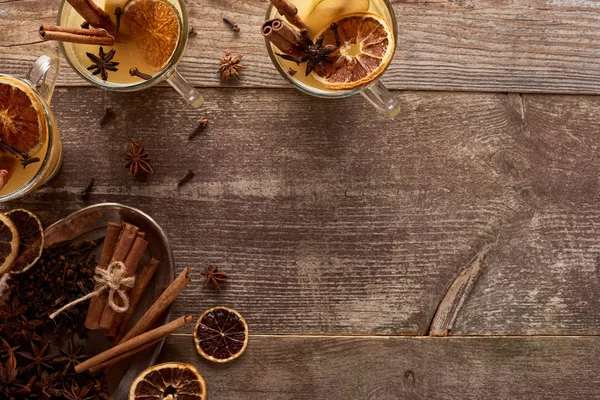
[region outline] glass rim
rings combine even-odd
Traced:
[[[19,78],[9,75],[0,73],[0,79],[5,77],[15,79],[30,89],[37,99],[41,102],[43,111],[47,126],[46,132],[48,145],[46,152],[37,172],[34,175],[27,183],[20,188],[12,192],[5,195],[0,195],[0,202],[9,201],[23,196],[29,193],[32,188],[39,182],[48,165],[53,146],[53,136],[52,134],[56,128],[53,123],[53,119],[50,114],[50,110],[49,106],[41,97],[35,88],[30,82],[23,78]]]
[[[173,0],[179,4],[181,10],[180,21],[180,33],[178,43],[169,60],[163,69],[151,78],[137,83],[129,84],[104,84],[92,78],[78,68],[71,60],[66,50],[63,42],[59,42],[59,46],[62,54],[71,68],[82,78],[86,81],[96,86],[106,90],[118,92],[128,92],[142,90],[151,87],[168,78],[174,73],[176,66],[182,57],[186,47],[188,38],[188,26],[189,26],[187,9],[184,0]],[[57,18],[57,24],[61,26],[61,21],[65,12],[65,7],[70,5],[67,0],[61,0]]]
[[[395,13],[389,0],[379,0],[385,3],[387,9],[390,15],[392,24],[392,29],[394,37],[394,48],[392,54],[392,59],[379,75],[372,81],[362,86],[337,93],[335,92],[317,92],[310,90],[308,85],[305,85],[292,78],[282,67],[274,53],[271,42],[265,37],[264,39],[268,54],[272,63],[278,71],[282,77],[290,83],[297,89],[312,96],[331,99],[334,98],[345,98],[361,92],[371,85],[376,84],[379,79],[387,70],[391,64],[395,55],[397,47],[398,28]],[[274,7],[273,3],[269,3],[265,17],[265,21],[271,19]]]

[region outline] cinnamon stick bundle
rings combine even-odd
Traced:
[[[301,29],[307,29],[306,25],[301,19],[298,15],[297,7],[287,0],[270,0],[273,5],[278,11],[282,15],[292,24],[296,26]]]
[[[161,261],[152,258],[141,270],[137,276],[134,288],[131,290],[129,298],[130,304],[128,311],[126,313],[117,315],[117,320],[116,324],[117,328],[114,344],[120,342],[124,335],[127,327],[145,291],[155,274]]]
[[[298,50],[298,46],[302,40],[300,32],[288,23],[279,18],[275,18],[264,22],[262,29],[262,35],[266,38],[282,52],[294,56],[301,56],[303,53]]]
[[[46,25],[42,25],[39,30],[40,37],[45,41],[50,41],[54,40],[58,41],[75,43],[96,45],[105,46],[113,46],[115,42],[114,37],[110,36],[107,32],[103,30],[89,29],[75,28],[60,26]]]
[[[148,245],[148,242],[140,237],[139,238],[139,231],[132,247],[124,261],[125,269],[125,277],[130,277],[134,275]],[[104,308],[99,324],[101,329],[109,330],[114,327],[115,331],[112,335],[113,337],[116,333],[116,320],[118,313],[113,310],[107,302]],[[119,304],[122,300],[119,298],[115,298],[115,302],[120,306],[124,304]]]
[[[67,0],[72,7],[93,27],[96,28],[103,29],[112,35],[116,35],[116,29],[109,15],[92,0]]]
[[[154,303],[127,334],[123,338],[119,343],[123,343],[147,331],[174,301],[177,297],[190,282],[191,280],[189,276],[191,271],[189,267],[185,267],[181,274],[174,280]]]
[[[115,244],[113,244],[115,232],[115,227],[109,223],[107,230],[107,234],[100,260],[99,267],[105,269],[112,263],[118,261],[123,262],[126,258],[133,245],[135,240],[138,236],[138,228],[128,223],[123,223],[122,227]],[[89,329],[101,329],[100,324],[101,318],[108,300],[108,293],[105,291],[92,298],[86,318],[85,327]],[[110,250],[111,244],[114,251]],[[111,236],[109,239],[109,233]]]
[[[115,346],[79,364],[75,368],[75,373],[81,373],[93,368],[96,370],[102,368],[102,363],[116,359],[126,354],[130,356],[148,347],[150,343],[154,343],[170,334],[179,330],[193,321],[193,316],[184,316],[158,328],[154,329]]]

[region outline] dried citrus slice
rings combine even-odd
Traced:
[[[11,270],[12,273],[18,273],[27,271],[38,261],[42,254],[44,245],[44,233],[43,226],[35,214],[23,209],[17,209],[6,212],[6,216],[9,217],[16,227],[19,234],[20,243],[17,257]]]
[[[180,25],[178,12],[172,5],[163,0],[132,0],[125,5],[125,22],[130,33],[136,45],[141,51],[145,61],[151,66],[159,70],[165,65],[173,53],[179,38]]]
[[[329,89],[338,90],[348,90],[368,84],[377,78],[387,67],[393,56],[395,44],[393,32],[384,19],[377,15],[369,13],[358,13],[345,16],[337,21],[340,44],[339,49],[330,56],[332,63],[326,63],[325,71],[316,70],[313,75],[316,80]],[[336,45],[335,31],[328,27],[317,36],[324,35],[324,46],[331,44]]]
[[[19,234],[15,225],[6,215],[0,213],[0,274],[10,271],[18,254],[19,246]]]
[[[168,362],[150,367],[138,375],[131,385],[128,400],[155,400],[169,399],[192,400],[207,400],[207,391],[205,379],[193,365],[175,362]]]
[[[197,350],[202,357],[214,362],[223,363],[231,361],[242,355],[248,345],[248,327],[243,317],[236,311],[230,308],[222,306],[218,306],[206,310],[199,318],[194,330],[194,337]]]
[[[38,151],[45,140],[46,125],[42,103],[25,84],[17,80],[10,78],[0,77],[0,138],[4,144],[15,148],[23,152],[32,154]]]

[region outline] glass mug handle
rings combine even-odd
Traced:
[[[60,61],[58,57],[54,55],[43,55],[38,58],[27,74],[25,78],[30,84],[33,89],[37,91],[41,98],[48,104],[50,103],[57,79],[60,66]]]
[[[201,94],[191,85],[186,81],[176,69],[173,69],[170,75],[167,79],[167,81],[178,93],[184,97],[191,106],[195,108],[199,108],[203,104],[204,100]]]
[[[401,108],[398,99],[378,80],[363,89],[360,93],[374,106],[379,110],[386,113],[390,117],[395,117],[400,112]]]

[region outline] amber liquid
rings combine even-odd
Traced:
[[[393,20],[390,14],[388,7],[384,1],[379,0],[290,0],[298,8],[298,15],[309,27],[309,35],[314,41],[318,34],[328,27],[331,23],[347,15],[359,12],[366,12],[378,15],[386,21],[391,28],[393,25]],[[318,92],[329,93],[337,93],[341,92],[327,88],[313,78],[314,72],[306,76],[306,63],[298,65],[292,61],[288,61],[276,56],[277,61],[285,72],[286,71],[291,79]],[[274,7],[270,18],[280,18],[284,19]],[[269,44],[274,52],[280,53],[279,49],[269,42]],[[320,5],[325,11],[319,11],[315,6]],[[288,73],[290,69],[297,72],[292,75]]]
[[[0,197],[9,195],[21,189],[34,181],[29,190],[33,190],[50,180],[56,173],[59,168],[62,161],[62,149],[60,139],[56,122],[50,110],[46,110],[45,115],[41,117],[44,142],[38,151],[28,155],[33,158],[38,157],[40,161],[27,165],[24,169],[17,157],[6,151],[0,152],[0,163],[3,169],[8,169],[11,173],[7,183],[0,190]],[[37,96],[28,85],[17,79],[5,76],[0,76],[0,81],[10,82],[10,84],[17,86],[34,98]],[[52,148],[48,152],[49,148],[50,137],[52,137]]]
[[[146,62],[142,53],[131,38],[125,17],[121,17],[121,21],[119,31],[119,38],[114,46],[102,46],[105,54],[114,48],[116,51],[112,61],[119,62],[116,72],[109,71],[107,82],[120,85],[130,85],[139,83],[144,80],[139,77],[130,75],[129,71],[133,68],[137,68],[141,72],[150,76],[154,76],[164,70],[168,62],[164,65],[158,68]],[[92,63],[86,53],[90,53],[97,56],[99,52],[99,46],[93,45],[65,43],[66,54],[73,66],[90,79],[102,83],[102,81],[99,75],[93,76],[87,69]],[[115,10],[119,7],[123,10],[128,0],[95,0],[96,4],[105,10],[114,22],[116,18],[114,15]],[[69,6],[69,11],[67,17],[66,25],[72,27],[79,27],[85,20]],[[178,8],[175,3],[169,2],[177,12]]]

